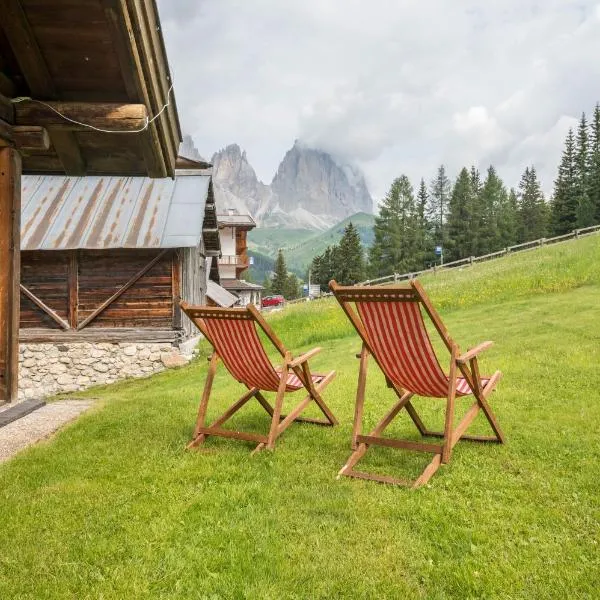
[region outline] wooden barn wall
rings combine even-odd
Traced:
[[[206,260],[204,256],[203,248],[201,246],[196,248],[187,248],[180,250],[181,256],[182,273],[181,282],[181,298],[190,304],[199,305],[205,304],[206,300]],[[189,337],[198,334],[198,331],[194,324],[184,315],[181,320],[184,331],[185,337]]]
[[[173,252],[168,252],[162,259],[92,321],[86,327],[136,327],[169,328],[173,326],[174,307],[173,298]],[[77,251],[78,269],[77,324],[82,322],[158,255],[159,250],[109,250],[105,251]],[[68,322],[69,305],[68,268],[70,253],[57,251],[22,252],[22,283],[47,306]],[[43,328],[60,329],[59,325],[21,293],[21,328]]]

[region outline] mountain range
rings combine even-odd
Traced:
[[[213,165],[213,179],[218,212],[231,208],[243,213],[249,213],[256,221],[259,227],[292,229],[327,230],[345,218],[360,212],[373,214],[373,202],[362,173],[352,165],[341,163],[328,153],[306,146],[297,140],[284,156],[270,184],[266,184],[259,180],[244,151],[236,144],[232,144],[214,154],[210,161]]]

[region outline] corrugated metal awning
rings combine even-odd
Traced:
[[[175,179],[152,179],[145,177],[94,176],[74,177],[54,175],[27,175],[22,177],[22,250],[112,249],[121,248],[172,248],[195,247],[201,242],[206,201],[212,184],[210,175],[179,171]]]

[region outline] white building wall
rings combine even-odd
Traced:
[[[223,257],[232,256],[236,256],[236,230],[232,227],[224,227],[219,230],[221,249]],[[229,265],[219,264],[219,271],[220,277],[227,279],[234,279],[236,276],[236,269],[235,264]]]

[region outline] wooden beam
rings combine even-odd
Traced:
[[[79,131],[86,131],[90,128],[69,121],[60,116],[57,112],[75,121],[101,129],[125,132],[139,130],[145,126],[147,118],[147,108],[142,104],[105,103],[85,102],[48,102],[42,103],[31,101],[25,101],[15,104],[15,125],[32,125],[51,126],[56,130]]]
[[[13,137],[16,148],[21,151],[26,152],[33,150],[42,151],[47,151],[50,147],[50,140],[48,132],[45,128],[37,126],[15,126],[13,129]]]
[[[18,400],[18,357],[20,265],[21,171],[21,158],[17,151],[11,148],[0,148],[0,404]]]
[[[0,145],[14,147],[21,151],[38,150],[49,150],[50,142],[48,133],[43,127],[25,127],[13,126],[0,118]]]
[[[148,87],[143,70],[140,53],[134,32],[129,10],[126,0],[101,0],[110,30],[113,43],[118,58],[125,87],[130,101],[134,102],[141,101],[147,106],[151,106],[151,102]],[[140,147],[149,177],[164,177],[170,174],[167,169],[156,122],[152,122],[149,127],[140,137]]]
[[[69,329],[69,324],[65,321],[54,311],[49,307],[40,299],[27,288],[24,285],[20,284],[20,292],[24,295],[62,328],[65,329]]]
[[[86,164],[80,148],[73,132],[57,129],[51,126],[47,128],[50,134],[53,147],[57,154],[64,170],[67,175],[78,176],[84,175],[86,171]]]

